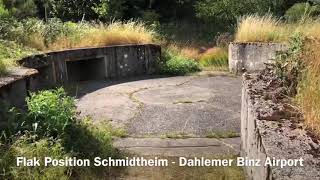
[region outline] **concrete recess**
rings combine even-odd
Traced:
[[[21,60],[19,62],[23,68],[18,68],[10,72],[8,76],[0,78],[0,101],[3,101],[10,106],[23,107],[25,104],[25,99],[29,91],[33,91],[51,88],[66,84],[75,81],[100,80],[110,80],[142,75],[153,74],[158,71],[161,58],[161,49],[160,45],[148,44],[142,45],[128,45],[114,46],[91,48],[75,49],[52,52],[28,57]]]

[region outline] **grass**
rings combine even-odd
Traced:
[[[218,138],[216,139],[223,138],[229,138],[240,137],[240,134],[236,132],[232,131],[228,131],[224,132],[220,131],[213,131],[208,133],[207,133],[206,137],[209,138]]]
[[[143,44],[156,43],[156,33],[152,30],[148,28],[145,24],[141,22],[130,21],[128,22],[113,22],[110,24],[89,24],[85,25],[85,31],[80,34],[80,38],[76,38],[65,36],[60,37],[54,42],[48,45],[47,50],[55,50],[75,48],[88,47],[95,47],[112,45],[133,44]]]
[[[297,69],[298,74],[302,74],[302,78],[298,77],[298,83],[297,93],[295,96],[295,100],[300,108],[304,116],[305,124],[308,128],[313,130],[320,137],[320,72],[320,55],[319,51],[320,45],[320,19],[303,18],[299,21],[295,23],[289,23],[281,22],[280,20],[268,15],[261,17],[254,15],[242,18],[239,22],[236,37],[236,42],[278,42],[289,43],[293,33],[294,34],[299,34],[304,39],[303,52],[295,57],[289,56],[287,60],[289,62],[291,57],[299,60],[296,62],[303,62],[305,67],[298,67],[301,69]],[[290,80],[291,77],[284,77]],[[296,52],[292,52],[294,56]],[[289,68],[287,64],[285,67]]]
[[[270,15],[261,16],[253,15],[249,15],[251,16],[246,16],[240,19],[237,28],[235,39],[236,42],[287,42],[292,34],[296,33],[300,33],[307,37],[318,38],[320,37],[320,21],[316,19],[304,19],[296,23],[286,23],[277,18]]]
[[[1,121],[0,128],[1,133],[0,138],[0,179],[74,179],[101,179],[107,176],[110,168],[98,167],[54,167],[50,166],[30,167],[16,167],[15,158],[19,156],[31,158],[35,157],[42,159],[45,157],[51,157],[61,159],[68,157],[74,157],[91,160],[95,157],[107,158],[109,157],[118,158],[122,158],[122,153],[113,148],[112,141],[114,136],[121,137],[126,136],[126,132],[121,129],[115,129],[109,124],[105,123],[93,124],[90,118],[81,119],[77,119],[75,112],[74,99],[66,95],[62,88],[55,90],[40,91],[36,95],[34,92],[28,100],[26,112],[15,109],[10,110],[3,105],[0,111],[0,117]]]
[[[166,133],[164,137],[166,138],[173,139],[184,139],[191,138],[194,136],[183,132],[169,132],[171,133]]]
[[[206,52],[202,54],[199,61],[201,65],[205,68],[208,68],[216,70],[227,70],[228,68],[228,53],[227,49],[216,47],[217,48],[212,48],[207,50]]]
[[[38,53],[40,51],[51,51],[76,48],[97,47],[113,45],[134,44],[143,44],[158,43],[156,32],[141,22],[137,21],[133,21],[123,22],[115,21],[108,24],[90,23],[82,23],[62,22],[59,20],[50,20],[46,23],[37,19],[27,19],[22,21],[12,20],[0,20],[0,76],[4,75],[12,67],[16,65],[15,61],[24,57]]]
[[[18,60],[24,57],[39,53],[35,49],[29,48],[24,47],[15,43],[11,41],[7,41],[3,40],[0,39],[0,76],[3,75],[5,75],[12,67],[16,66],[16,60]]]
[[[165,49],[162,59],[163,57],[165,64],[162,65],[161,69],[161,73],[165,74],[174,75],[183,75],[192,73],[200,71],[200,67],[197,61],[194,59],[189,58],[185,56],[178,51],[177,51],[174,49]]]
[[[302,77],[298,85],[298,91],[297,95],[295,99],[301,109],[303,113],[306,125],[311,129],[318,135],[320,136],[320,58],[320,54],[319,50],[320,46],[320,40],[310,40],[306,42],[303,56],[302,57],[304,62],[307,66],[303,72]]]
[[[239,23],[238,24],[236,32],[235,39],[238,42],[281,42],[286,41],[288,37],[287,30],[283,23],[278,19],[277,19],[270,15],[261,16],[253,15],[249,15],[251,16],[246,16],[240,19]]]

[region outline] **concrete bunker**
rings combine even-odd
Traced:
[[[92,80],[105,80],[109,77],[108,76],[105,59],[104,57],[101,57],[97,58],[87,58],[83,59],[73,60],[66,61],[67,73],[67,78],[69,82],[87,81]]]

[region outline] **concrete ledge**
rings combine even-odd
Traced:
[[[248,43],[241,43],[235,42],[229,44],[229,70],[234,73],[239,74],[243,72],[254,72],[262,70],[265,68],[265,63],[269,63],[273,61],[276,57],[277,52],[281,51],[285,51],[289,48],[284,44],[274,43],[254,43],[256,42]]]
[[[260,167],[246,166],[245,171],[249,179],[256,180],[278,180],[282,179],[289,180],[301,180],[320,179],[320,154],[319,143],[303,126],[299,121],[294,120],[298,118],[292,118],[293,114],[286,113],[288,108],[285,103],[277,102],[273,102],[272,98],[269,99],[273,94],[274,89],[270,88],[270,84],[271,83],[260,79],[265,75],[252,74],[252,75],[245,74],[243,77],[242,102],[241,115],[241,155],[250,159],[261,159],[263,163],[267,157],[279,159],[303,159],[303,167],[291,167],[287,166],[282,168],[278,166],[258,166]]]
[[[1,77],[0,80],[0,101],[6,104],[10,105],[14,105],[17,107],[23,108],[25,104],[25,99],[28,93],[28,91],[34,89],[36,82],[35,80],[37,75],[38,75],[38,71],[34,69],[24,68],[20,67],[22,68],[16,68],[10,71],[6,77]]]

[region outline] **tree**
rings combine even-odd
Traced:
[[[37,8],[35,3],[34,0],[4,0],[3,3],[6,8],[9,11],[10,15],[14,16],[18,18],[23,18],[33,16],[35,16],[37,12]]]
[[[276,15],[280,15],[284,6],[287,2],[284,0],[254,0],[256,1],[248,0],[222,0],[224,1],[218,0],[201,0],[196,3],[196,7],[197,17],[207,20],[213,19],[217,19],[225,21],[228,23],[235,23],[237,19],[241,16],[249,14],[258,14],[263,15],[267,13],[271,13]]]

